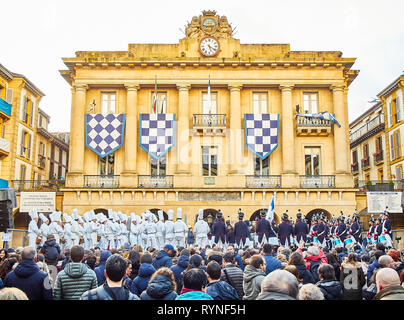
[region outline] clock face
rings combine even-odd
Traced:
[[[219,44],[217,40],[211,37],[206,37],[202,39],[200,43],[200,50],[203,55],[208,56],[213,56],[217,54],[219,50]]]

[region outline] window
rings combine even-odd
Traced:
[[[304,113],[312,114],[317,113],[318,113],[318,93],[308,92],[304,93],[303,94],[303,105]]]
[[[217,176],[218,172],[218,164],[217,153],[218,155],[217,149],[219,149],[215,146],[202,146],[202,175],[205,176]]]
[[[352,163],[354,164],[358,162],[357,150],[354,150],[352,153]]]
[[[207,92],[203,92],[205,93],[202,93],[202,113],[205,114],[217,114],[217,93],[210,93],[210,100]]]
[[[393,134],[391,135],[390,136],[390,145],[391,159],[394,160],[395,158],[395,147],[394,138],[394,134]]]
[[[379,169],[378,172],[378,179],[379,181],[383,181],[384,179],[384,174],[383,169]]]
[[[26,167],[25,165],[21,165],[20,168],[20,180],[25,180],[26,176]]]
[[[265,175],[269,175],[269,156],[266,158],[264,160],[259,157],[255,155],[254,156],[254,173],[256,176]]]
[[[382,136],[380,136],[376,138],[375,147],[376,145],[376,151],[377,153],[382,152],[383,148],[382,143]]]
[[[391,101],[391,106],[393,125],[399,122],[400,120],[400,110],[398,102],[398,99],[396,98]]]
[[[321,170],[320,167],[320,148],[318,147],[306,147],[305,150],[305,175],[320,175]]]
[[[158,175],[162,175],[162,176],[166,175],[166,157],[164,156],[157,159],[150,157],[151,171],[151,175],[155,176]]]
[[[115,92],[106,92],[102,93],[102,98],[101,113],[105,115],[106,114],[115,113],[116,111],[116,96]]]
[[[6,120],[2,117],[0,117],[0,137],[3,138],[5,137],[5,124]]]
[[[38,127],[41,128],[42,128],[42,120],[43,118],[40,114],[38,122]]]
[[[400,130],[396,130],[390,137],[390,144],[391,156],[391,160],[397,159],[397,158],[401,157],[401,145]]]
[[[166,113],[167,111],[167,93],[165,92],[157,92],[157,113]],[[152,103],[154,100],[154,92],[152,92]],[[153,104],[151,112],[154,113],[153,108]]]
[[[369,145],[367,144],[366,143],[363,147],[363,159],[368,159],[369,157]]]
[[[20,155],[28,159],[30,158],[31,150],[31,135],[27,132],[26,131],[22,131],[21,140],[21,146]]]
[[[99,174],[102,175],[113,175],[114,173],[114,154],[111,154],[103,158],[99,157]]]
[[[395,169],[396,169],[396,178],[397,180],[401,180],[403,179],[402,174],[402,165],[397,165]]]
[[[268,104],[267,102],[268,98],[268,94],[266,93],[260,93],[256,92],[258,93],[253,93],[253,113],[256,114],[268,113]]]

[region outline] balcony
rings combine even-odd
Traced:
[[[280,188],[281,186],[281,176],[279,175],[263,175],[259,176],[251,175],[247,175],[246,178],[246,188]]]
[[[356,163],[351,164],[351,172],[354,174],[359,172],[359,166],[358,162],[354,162]]]
[[[10,117],[11,117],[11,108],[12,108],[11,104],[8,103],[4,100],[0,98],[0,112]]]
[[[383,130],[385,125],[384,122],[383,114],[379,114],[378,116],[360,127],[356,130],[350,134],[350,147],[351,149],[370,137],[374,135]]]
[[[383,151],[379,151],[373,154],[374,159],[374,163],[377,165],[382,164],[384,159],[383,156]]]
[[[361,165],[363,170],[366,170],[370,168],[370,158],[368,157],[361,160]]]
[[[9,141],[2,138],[0,138],[0,155],[8,156],[7,155],[9,154],[10,150],[10,143]]]
[[[364,192],[373,191],[399,191],[403,189],[403,185],[402,180],[394,180],[390,181],[384,180],[383,181],[379,180],[359,180],[358,182],[358,186],[359,190]]]
[[[58,191],[65,186],[65,180],[51,179],[53,180],[39,180],[41,181],[35,180],[12,180],[12,185],[15,190],[15,191],[19,192],[24,191]]]
[[[103,188],[112,189],[119,188],[119,182],[120,176],[118,175],[84,175],[84,188]]]
[[[217,135],[221,136],[225,135],[226,125],[226,114],[193,114],[193,131],[194,135]]]
[[[296,116],[297,132],[297,136],[327,136],[331,133],[332,121],[328,120],[316,118],[310,118],[302,116]]]
[[[304,175],[306,176],[300,176],[300,188],[309,188],[307,189],[314,188],[335,188],[335,176],[333,175],[324,175],[312,176],[308,176]]]
[[[141,188],[173,188],[173,176],[171,175],[139,175],[138,178],[138,187]]]
[[[38,154],[38,166],[42,168],[45,168],[46,164],[46,157],[40,154]]]

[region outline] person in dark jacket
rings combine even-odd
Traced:
[[[138,273],[140,266],[140,255],[138,251],[134,250],[132,250],[129,254],[129,255],[128,259],[131,260],[132,264],[132,270],[130,275],[129,276],[132,280],[133,281],[136,277],[138,274]]]
[[[214,243],[218,245],[219,239],[221,242],[221,244],[222,248],[225,243],[225,235],[227,234],[228,230],[224,222],[223,221],[223,215],[221,211],[219,211],[216,215],[216,219],[212,227],[212,234],[214,237]]]
[[[236,244],[238,248],[242,248],[245,246],[246,240],[249,235],[249,232],[247,224],[243,221],[244,215],[244,213],[239,208],[238,217],[239,221],[234,225],[234,236]]]
[[[230,220],[227,220],[226,222],[226,226],[228,230],[227,234],[226,232],[225,240],[228,246],[229,245],[234,245],[235,242],[234,227],[231,225]]]
[[[271,231],[271,225],[269,221],[265,218],[266,216],[266,210],[261,210],[260,215],[260,220],[257,222],[255,231],[258,236],[258,243],[261,244],[265,241],[264,239],[264,235],[266,240],[269,236]]]
[[[226,282],[236,289],[237,292],[240,300],[244,296],[243,281],[243,270],[236,265],[235,259],[234,255],[230,252],[227,252],[223,257],[224,264],[224,268],[222,269],[222,273],[221,280]]]
[[[291,245],[291,237],[293,234],[294,229],[292,225],[290,224],[288,215],[285,211],[282,216],[282,221],[278,226],[278,235],[279,241],[282,246],[286,246]]]
[[[84,248],[79,245],[75,245],[70,249],[72,262],[68,263],[64,269],[57,275],[56,284],[54,291],[54,300],[79,300],[83,293],[92,289],[97,288],[97,278],[94,271],[92,270],[82,262],[84,255]]]
[[[43,253],[45,257],[45,262],[49,265],[51,265],[56,266],[60,255],[61,250],[59,244],[57,243],[53,234],[47,235],[47,239],[41,249],[41,253]]]
[[[163,267],[155,272],[150,279],[149,283],[146,290],[140,295],[140,300],[175,300],[177,296],[176,289],[176,284],[173,272],[169,268]]]
[[[50,280],[47,274],[39,269],[38,265],[34,261],[36,254],[34,247],[25,247],[21,254],[22,261],[17,266],[14,271],[10,271],[5,278],[4,283],[4,287],[14,287],[23,291],[27,296],[29,300],[52,300],[52,290]]]
[[[226,282],[220,280],[221,274],[221,266],[215,261],[211,261],[207,266],[207,270],[208,284],[206,289],[206,293],[210,295],[214,300],[240,300],[239,296],[235,288]]]
[[[334,254],[330,253],[326,253],[327,262],[334,268],[335,276],[336,279],[340,279],[340,265],[338,263],[336,258]]]
[[[299,285],[298,281],[295,276],[291,273],[285,270],[275,270],[266,276],[263,280],[261,284],[261,291],[258,296],[256,300],[297,300],[299,291]]]
[[[299,211],[296,216],[296,222],[294,227],[293,234],[296,238],[297,243],[301,243],[300,242],[302,239],[305,243],[307,240],[307,236],[309,232],[309,229],[307,223],[303,220],[302,215],[299,208],[298,212]]]
[[[193,246],[193,245],[195,241],[195,237],[191,226],[188,226],[187,241],[187,246],[189,247]]]
[[[111,256],[111,252],[109,251],[102,251],[101,254],[100,258],[100,262],[99,266],[94,269],[97,279],[98,286],[102,285],[106,281],[105,272],[105,266],[107,259]]]
[[[307,270],[303,257],[300,253],[296,252],[295,252],[291,254],[291,255],[288,262],[289,265],[295,265],[298,271],[299,275],[299,279],[303,280],[303,284],[310,283],[315,283],[315,281],[310,271]]]
[[[94,289],[84,292],[80,299],[81,300],[140,300],[137,296],[133,294],[126,288],[122,284],[122,279],[126,274],[127,268],[127,264],[126,259],[118,254],[110,255],[105,264],[105,268],[106,280],[104,284]]]
[[[319,277],[320,281],[316,283],[317,287],[320,289],[324,296],[325,300],[343,300],[343,292],[342,287],[340,282],[336,280],[335,276],[335,272],[333,266],[329,264],[321,264],[318,269]]]
[[[174,275],[176,283],[177,290],[177,294],[179,294],[181,290],[182,287],[181,282],[181,273],[187,269],[189,262],[189,250],[185,249],[183,250],[182,250],[179,258],[177,264],[171,267],[171,269]]]
[[[172,261],[171,257],[172,257],[175,250],[173,246],[169,244],[166,244],[163,249],[159,252],[158,253],[155,259],[153,259],[153,265],[156,270],[162,267],[165,267],[170,268],[172,265]]]
[[[362,300],[362,287],[366,284],[366,279],[363,271],[362,266],[357,260],[355,253],[351,252],[341,266],[341,270],[340,279],[343,289],[343,300]]]
[[[133,280],[131,285],[130,290],[133,294],[140,296],[143,291],[147,288],[149,281],[152,275],[155,273],[156,269],[153,267],[152,262],[152,256],[148,253],[146,253],[142,255],[140,262],[141,264],[138,272],[138,276]]]
[[[373,263],[368,266],[367,275],[367,281],[368,285],[370,285],[373,274],[375,270],[380,268],[380,266],[378,262],[378,260],[381,256],[385,254],[384,252],[380,250],[376,250],[374,253],[374,259]]]
[[[263,253],[266,263],[266,274],[268,274],[273,271],[277,269],[282,269],[282,265],[280,261],[274,257],[272,255],[273,249],[272,245],[268,244],[264,244],[262,249]]]

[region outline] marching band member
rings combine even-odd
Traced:
[[[65,221],[64,228],[64,235],[63,235],[65,242],[64,246],[64,250],[70,250],[72,246],[72,230],[71,232],[72,224],[72,220],[71,216],[66,213],[63,213],[63,217]]]
[[[28,236],[29,242],[28,246],[30,246],[36,248],[36,239],[38,236],[40,232],[40,231],[37,224],[39,219],[38,216],[37,209],[30,209],[29,214],[29,215],[31,218],[31,220],[28,227]]]
[[[157,231],[156,236],[157,244],[157,248],[158,250],[162,250],[165,245],[164,241],[165,227],[163,211],[162,210],[158,210],[158,216],[159,220],[156,224]]]
[[[342,242],[344,242],[347,235],[347,230],[346,226],[344,222],[344,218],[342,215],[342,210],[341,212],[341,216],[337,218],[338,224],[336,232],[336,236],[339,237]]]
[[[296,216],[296,222],[295,224],[293,233],[296,238],[297,245],[298,243],[299,245],[300,241],[306,242],[307,240],[307,236],[309,232],[309,229],[307,223],[303,221],[302,216],[302,212],[301,214],[300,209],[298,209],[298,212]]]
[[[45,242],[49,233],[49,220],[43,213],[39,213],[39,216],[42,221],[42,223],[40,229],[40,234],[42,238],[41,239],[40,246],[44,246],[43,245]]]
[[[379,238],[382,234],[382,219],[380,215],[376,220],[376,224],[375,231],[374,235],[376,240],[379,242]]]
[[[90,233],[91,233],[90,216],[90,211],[86,212],[85,212],[83,216],[84,217],[83,232],[83,239],[84,241],[83,246],[85,250],[89,250],[91,246]]]
[[[219,248],[223,248],[223,246],[225,242],[225,235],[228,231],[225,224],[222,219],[223,219],[223,215],[220,209],[219,210],[216,215],[216,219],[213,225],[212,226],[212,235],[214,238],[214,243],[218,245]]]
[[[324,217],[322,214],[321,217],[320,217],[317,229],[317,236],[319,243],[321,247],[325,247],[326,243],[325,238],[326,240],[326,227],[324,223]]]
[[[225,236],[226,248],[230,245],[230,246],[234,246],[235,240],[234,231],[234,227],[231,225],[230,220],[227,220],[226,223],[226,227],[228,230],[228,231]]]
[[[239,222],[235,223],[234,230],[234,235],[237,249],[238,248],[244,248],[246,244],[246,240],[248,236],[249,233],[247,224],[243,221],[244,215],[240,208],[238,212],[238,216]]]
[[[145,247],[145,246],[147,242],[147,231],[146,233],[147,220],[146,218],[148,214],[147,212],[143,212],[142,215],[142,220],[140,224],[140,239],[143,247]]]
[[[89,236],[90,248],[93,248],[97,246],[98,240],[97,242],[98,231],[100,227],[100,225],[97,221],[97,217],[94,211],[95,210],[91,210],[89,216],[90,220],[89,225],[89,232],[90,232]]]
[[[208,244],[208,233],[211,231],[207,222],[203,220],[203,209],[199,209],[198,212],[198,220],[195,224],[194,226],[194,230],[196,241],[196,247],[198,247],[202,249],[205,249]]]
[[[85,222],[83,218],[80,215],[78,219],[79,227],[79,231],[80,237],[79,244],[82,244],[84,241],[84,226]]]
[[[349,235],[350,233],[355,239],[355,241],[361,244],[362,244],[361,229],[360,225],[358,221],[359,219],[359,215],[355,212],[353,215],[353,221],[350,227]]]
[[[174,248],[179,248],[177,247],[181,246],[185,247],[185,238],[187,234],[188,230],[188,228],[186,224],[182,220],[182,208],[177,208],[177,219],[175,223],[174,224],[174,235],[175,233],[174,241],[174,245],[173,243]]]
[[[114,216],[114,212],[111,210],[113,209],[108,209],[108,218],[105,225],[105,229],[106,245],[107,250],[114,248],[115,248],[115,239],[114,235],[115,231],[115,226],[113,222]]]
[[[261,210],[260,215],[260,220],[257,222],[255,231],[258,236],[258,237],[257,241],[260,246],[265,243],[267,243],[267,240],[270,234],[271,224],[266,218],[267,212],[266,210]]]
[[[122,213],[121,214],[121,236],[120,234],[121,240],[121,245],[124,249],[129,242],[129,238],[128,240],[129,231],[128,229],[127,222],[129,217],[126,214]]]
[[[53,234],[55,238],[56,243],[60,244],[60,241],[64,234],[64,231],[62,225],[61,216],[61,212],[57,211],[54,211],[50,216],[51,223],[49,226],[49,234]]]
[[[288,222],[288,214],[286,213],[287,211],[282,215],[282,223],[279,224],[278,229],[279,230],[278,233],[279,240],[282,246],[287,246],[291,245],[290,241],[290,237],[293,232],[293,228]]]
[[[114,232],[114,248],[119,249],[120,247],[120,241],[121,229],[120,224],[121,224],[119,215],[117,214],[119,213],[114,211],[113,214],[113,220]]]
[[[386,246],[392,248],[393,246],[393,236],[391,231],[392,229],[392,225],[388,215],[387,209],[383,214],[382,223],[382,234],[384,234],[386,238]]]

